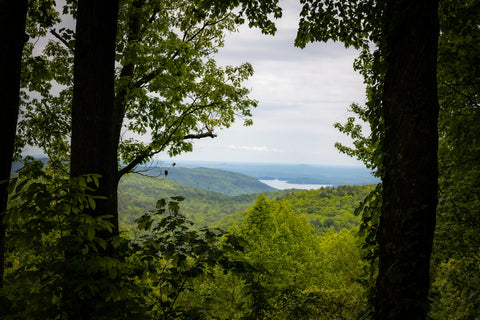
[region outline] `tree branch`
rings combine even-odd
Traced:
[[[465,94],[455,87],[454,85],[450,84],[443,80],[440,80],[440,82],[456,93],[462,96],[470,102],[474,107],[478,107],[479,104],[478,103],[475,99],[470,96],[466,94]]]
[[[215,25],[227,19],[230,15],[231,14],[226,14],[226,15],[219,19],[215,21],[205,22],[202,27],[197,30],[194,34],[187,39],[186,38],[186,42],[190,42],[206,29],[207,27]],[[184,42],[187,34],[185,32],[184,37]]]
[[[131,162],[126,166],[118,171],[118,180],[124,175],[130,172],[145,159],[150,156],[154,155],[156,153],[152,153],[152,147],[151,145],[147,147],[147,148],[142,154],[138,156]]]
[[[134,88],[139,88],[145,84],[149,83],[152,80],[164,70],[160,68],[157,68],[135,82],[129,87]],[[172,56],[167,59],[172,60],[173,60],[178,56],[179,52],[177,50]]]
[[[179,129],[183,122],[186,116],[191,114],[198,110],[214,106],[217,103],[213,102],[206,105],[197,106],[193,105],[184,112],[180,117],[177,122],[173,122],[167,130],[166,128],[167,133],[171,128],[172,130],[168,136],[162,144],[157,150],[153,151],[153,147],[152,143],[138,156],[130,163],[126,166],[118,171],[118,180],[125,174],[130,172],[145,159],[161,152],[162,152],[171,140],[175,132]],[[184,136],[182,140],[191,139],[199,139],[207,137],[215,138],[217,136],[211,129],[204,133],[194,134],[189,134]]]
[[[52,35],[60,41],[74,54],[74,47],[73,47],[58,33],[57,32],[55,29],[51,29],[50,31]]]
[[[208,131],[203,133],[193,134],[189,134],[184,136],[183,138],[184,140],[191,139],[199,139],[203,138],[208,137],[214,138],[218,136],[212,132],[214,131],[210,130]]]

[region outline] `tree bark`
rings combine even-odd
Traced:
[[[108,198],[104,200],[97,200],[97,206],[92,215],[112,215],[111,221],[115,227],[114,234],[118,234],[117,193],[117,154],[118,142],[115,138],[114,81],[115,47],[118,16],[118,0],[99,1],[93,0],[82,0],[78,2],[74,67],[74,85],[72,109],[71,169],[71,177],[75,177],[85,174],[101,174],[100,185],[97,194]]]
[[[0,88],[1,92],[0,107],[1,112],[0,121],[0,233],[0,288],[3,288],[5,255],[5,226],[3,221],[4,213],[7,207],[8,194],[7,189],[11,171],[11,165],[13,157],[17,122],[19,107],[19,96],[20,84],[21,64],[23,48],[26,41],[25,29],[25,25],[27,13],[27,0],[0,0],[0,30],[3,30],[3,36],[0,45]]]
[[[438,135],[437,128],[439,107],[437,94],[436,67],[438,31],[438,0],[389,0],[386,7],[384,27],[386,43],[386,70],[383,97],[384,118],[386,127],[383,166],[384,170],[382,179],[384,187],[382,214],[378,233],[379,245],[379,274],[377,280],[375,319],[425,319],[428,311],[429,270],[437,202],[438,173],[437,164]]]
[[[71,166],[69,175],[73,178],[86,174],[97,174],[101,175],[99,187],[94,193],[106,199],[96,199],[96,208],[83,211],[94,217],[106,215],[111,216],[110,221],[114,227],[112,232],[103,231],[96,234],[107,241],[107,248],[99,253],[106,256],[115,256],[115,250],[108,239],[119,234],[117,202],[118,169],[117,158],[118,141],[115,141],[114,84],[115,50],[119,4],[119,0],[79,0],[77,10],[76,38],[74,64],[74,79],[72,109]],[[66,248],[67,269],[65,275],[64,295],[62,303],[69,319],[88,319],[101,318],[100,314],[114,314],[115,303],[106,301],[104,295],[109,293],[100,291],[93,295],[81,296],[75,292],[74,283],[83,278],[98,280],[99,284],[110,277],[100,271],[95,274],[87,274],[88,270],[78,270],[78,267],[68,265],[78,253]]]

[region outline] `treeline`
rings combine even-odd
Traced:
[[[313,190],[285,190],[268,193],[264,193],[267,197],[278,202],[288,203],[294,213],[305,217],[309,223],[313,225],[315,230],[318,234],[322,234],[331,231],[337,232],[343,229],[350,229],[360,224],[360,217],[355,214],[355,210],[363,199],[374,189],[374,186],[366,185],[368,186],[340,186],[336,188],[324,188]],[[226,216],[217,221],[213,225],[227,230],[230,226],[241,224],[248,211],[247,210]]]

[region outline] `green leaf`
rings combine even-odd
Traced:
[[[94,227],[88,227],[87,232],[87,236],[88,240],[92,241],[94,239],[96,232]]]
[[[87,197],[88,199],[89,205],[91,209],[95,210],[96,206],[96,203],[93,197],[89,196]]]

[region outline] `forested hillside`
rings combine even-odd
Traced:
[[[222,217],[249,208],[255,200],[256,196],[252,194],[248,195],[230,196],[217,192],[182,185],[168,178],[162,177],[154,177],[134,174],[123,177],[119,185],[119,200],[120,218],[124,226],[132,225],[135,219],[147,211],[155,209],[155,204],[159,199],[175,196],[183,196],[185,199],[182,204],[182,212],[197,226],[204,226],[212,223]]]
[[[256,179],[245,175],[233,172],[208,168],[187,168],[175,166],[176,167],[162,168],[157,167],[151,168],[139,168],[138,171],[151,176],[165,176],[165,171],[168,178],[183,185],[218,192],[229,195],[237,195],[257,193],[276,190],[265,184],[260,182]]]
[[[258,194],[248,194],[237,196],[229,196],[220,193],[182,185],[165,177],[155,177],[133,174],[122,178],[119,187],[119,199],[120,219],[124,227],[131,226],[136,218],[149,210],[153,210],[157,200],[176,196],[186,197],[182,202],[181,211],[198,227],[209,225],[214,225],[226,229],[233,225],[240,224],[247,211],[255,202]],[[263,193],[269,198],[281,202],[288,203],[294,213],[306,217],[309,222],[315,226],[315,230],[320,234],[330,230],[337,232],[343,229],[351,229],[359,224],[360,218],[352,213],[358,205],[373,188],[372,186],[340,186],[336,188],[324,188],[317,190],[284,190],[272,191]],[[212,184],[211,188],[218,188]]]
[[[337,233],[331,232],[319,236],[308,222],[305,216],[294,213],[288,202],[280,199],[273,201],[260,194],[252,208],[247,211],[242,222],[231,230],[231,235],[241,237],[244,241],[245,246],[241,252],[236,252],[233,257],[245,263],[232,268],[232,265],[218,266],[212,270],[213,277],[200,279],[191,283],[192,292],[185,292],[178,304],[194,308],[206,308],[205,319],[277,319],[281,320],[300,319],[356,319],[363,314],[362,306],[366,303],[365,289],[361,284],[364,279],[364,268],[366,264],[360,259],[364,253],[359,245],[361,240],[356,229],[351,230],[345,229]]]
[[[277,192],[268,193],[267,197],[275,200],[275,202],[287,204],[293,213],[303,216],[313,225],[315,230],[319,235],[329,231],[337,232],[343,229],[350,229],[359,225],[360,217],[353,214],[359,203],[375,188],[372,186],[340,186],[336,188],[323,188],[315,190],[285,190],[286,194],[282,195]],[[222,218],[213,225],[226,229],[233,225],[239,225],[243,220],[248,211],[242,211]]]

